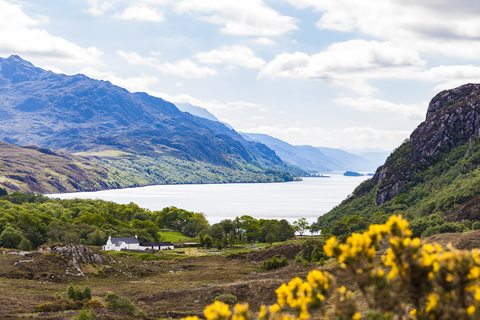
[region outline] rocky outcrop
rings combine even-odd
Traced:
[[[480,134],[480,84],[467,84],[454,89],[442,91],[433,98],[429,104],[425,121],[419,125],[411,135],[409,141],[404,142],[387,160],[385,164],[378,168],[369,185],[363,187],[362,193],[364,194],[377,186],[375,204],[381,205],[397,196],[404,186],[409,183],[411,173],[413,168],[420,170],[435,163],[436,157],[443,152],[447,152],[453,147],[477,138]]]
[[[447,151],[452,147],[462,143],[467,142],[470,138],[479,136],[480,122],[480,84],[467,84],[454,89],[443,91],[436,95],[431,101],[428,108],[426,120],[411,134],[410,139],[412,146],[413,162],[428,165],[434,163],[434,157],[438,155],[441,151]]]
[[[102,257],[91,249],[86,246],[82,245],[68,244],[62,245],[56,245],[45,248],[41,247],[37,250],[41,251],[45,250],[58,255],[65,256],[71,258],[68,264],[76,269],[77,273],[72,273],[67,275],[80,276],[85,277],[85,275],[82,270],[80,263],[85,264],[92,262],[97,264],[102,265]]]

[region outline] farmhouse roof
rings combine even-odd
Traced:
[[[139,242],[137,238],[135,237],[111,237],[110,239],[112,243],[118,246],[123,242],[127,243],[128,244],[139,244]]]

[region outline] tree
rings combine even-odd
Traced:
[[[219,223],[213,225],[212,226],[208,232],[211,237],[218,240],[222,239],[225,234],[225,232],[221,224]]]
[[[199,241],[197,243],[198,247],[203,248],[205,245],[205,240],[203,234],[199,234]]]
[[[223,236],[222,241],[221,239],[221,243],[222,247],[226,247],[228,244],[228,240],[227,236]]]
[[[283,219],[278,222],[277,227],[277,235],[279,241],[286,241],[286,240],[295,236],[295,233],[293,228],[287,220]]]
[[[19,249],[24,251],[28,251],[32,250],[32,245],[30,241],[28,239],[24,238],[23,238],[20,243],[18,247]]]
[[[18,248],[21,242],[24,237],[21,232],[17,230],[10,226],[7,226],[0,235],[0,243],[3,247],[8,248]]]
[[[222,246],[220,240],[216,239],[215,242],[215,247],[217,250],[221,250],[222,248]]]
[[[272,244],[273,243],[275,239],[275,235],[274,234],[270,232],[271,233],[268,233],[265,239],[271,246]]]
[[[337,236],[339,236],[343,234],[347,234],[349,229],[348,230],[348,226],[345,222],[341,221],[337,221],[332,227],[330,231],[332,235]]]
[[[235,245],[237,240],[234,233],[232,232],[231,232],[228,237],[228,242],[230,246],[234,246]]]
[[[316,223],[312,223],[312,225],[310,227],[310,231],[311,235],[313,235],[317,234],[320,230],[320,228],[318,224]]]
[[[88,234],[88,242],[90,245],[99,246],[105,245],[106,241],[105,239],[106,237],[105,233],[103,231],[96,229],[98,230],[93,231],[89,236]]]
[[[205,245],[207,249],[209,249],[213,247],[213,242],[212,238],[208,235],[206,236],[205,237]]]
[[[304,235],[303,234],[309,225],[306,219],[307,218],[301,218],[298,220],[293,222],[293,227],[295,231],[296,233],[297,231],[300,235]]]

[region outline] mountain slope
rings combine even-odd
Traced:
[[[390,155],[384,165],[377,170],[373,178],[362,183],[351,196],[331,211],[318,219],[320,226],[339,226],[342,219],[350,231],[363,230],[371,223],[380,223],[392,214],[402,214],[410,220],[415,236],[428,236],[436,233],[451,232],[459,232],[472,228],[472,223],[480,220],[480,84],[468,84],[454,89],[443,91],[435,96],[430,102],[425,121],[418,126],[408,139]],[[347,218],[354,216],[356,222],[348,225]]]
[[[306,145],[300,146],[295,146],[276,138],[264,134],[248,133],[242,133],[240,134],[247,139],[265,144],[270,148],[275,151],[278,156],[283,160],[312,172],[326,172],[335,171],[358,170],[376,170],[375,166],[367,160],[359,156],[339,149],[320,147],[314,147]]]
[[[9,192],[16,191],[22,192],[53,193],[99,190],[118,188],[123,186],[119,179],[115,179],[116,172],[100,164],[81,157],[61,152],[35,146],[28,146],[20,147],[2,142],[0,142],[0,185]]]
[[[31,144],[72,153],[85,152],[103,154],[108,150],[132,155],[151,157],[171,157],[188,161],[198,161],[216,166],[222,166],[238,171],[238,163],[243,163],[243,168],[256,167],[255,171],[264,169],[289,170],[288,166],[271,150],[263,145],[244,140],[239,134],[220,123],[197,117],[179,110],[172,104],[162,99],[153,97],[145,93],[131,93],[108,82],[91,79],[83,75],[69,76],[55,73],[38,68],[17,56],[12,56],[6,59],[0,59],[0,140],[17,145],[27,145]]]

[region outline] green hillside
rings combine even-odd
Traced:
[[[473,112],[477,115],[478,86],[468,85],[456,89],[459,93],[456,98],[450,91],[442,92],[432,100],[427,119],[412,133],[411,137],[395,150],[378,170],[373,178],[365,181],[355,189],[352,195],[328,213],[318,218],[318,223],[321,228],[329,228],[332,234],[337,235],[363,231],[371,224],[384,223],[390,215],[401,214],[409,221],[415,237],[424,237],[445,232],[462,232],[474,229],[480,229],[480,148],[480,139],[476,133],[478,129],[472,127],[464,115]],[[435,103],[445,96],[450,99],[443,99],[441,104]],[[473,98],[476,104],[470,103]]]

